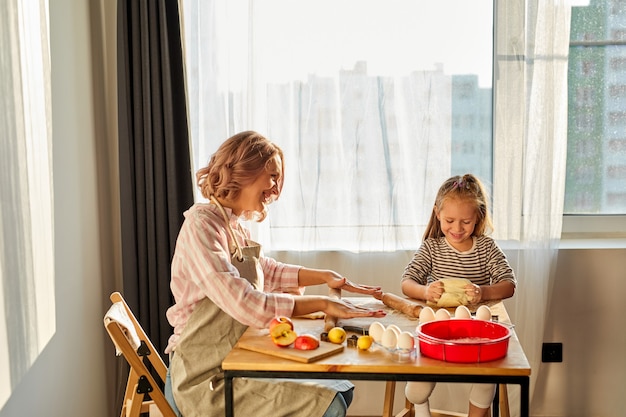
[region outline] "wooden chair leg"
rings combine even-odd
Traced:
[[[383,410],[382,417],[393,417],[393,408],[395,395],[395,391],[396,381],[387,381],[386,383],[384,403],[383,404]]]
[[[412,403],[407,399],[405,399],[405,408],[394,416],[393,413],[393,408],[395,396],[396,381],[387,381],[385,392],[385,396],[383,410],[383,417],[414,417],[414,408]]]
[[[141,399],[136,397],[143,397],[143,395],[136,392],[137,386],[135,386],[135,389],[128,400],[126,407],[126,417],[139,417],[141,412],[142,404]]]
[[[405,398],[405,408],[399,413],[394,417],[415,417],[415,411],[414,406],[409,400]]]

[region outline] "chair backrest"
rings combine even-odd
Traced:
[[[130,367],[121,413],[121,417],[138,417],[143,413],[154,413],[158,411],[164,417],[177,417],[164,396],[163,385],[166,378],[167,369],[163,360],[154,347],[120,293],[115,291],[110,297],[112,305],[104,317],[104,325],[115,346],[118,355],[123,355]]]

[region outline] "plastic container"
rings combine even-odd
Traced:
[[[419,326],[417,330],[420,351],[422,355],[432,358],[449,362],[464,363],[472,363],[493,361],[506,356],[511,333],[509,328],[501,324],[495,322],[472,319],[457,319],[428,322]]]
[[[389,348],[384,346],[378,342],[374,342],[373,345],[374,348],[383,352],[390,357],[394,361],[403,363],[410,362],[415,360],[417,355],[417,347],[411,349]]]

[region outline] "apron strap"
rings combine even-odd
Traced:
[[[221,212],[223,216],[227,226],[230,235],[236,246],[235,253],[230,255],[235,255],[240,262],[243,261],[243,253],[232,228],[227,214],[226,214],[225,210],[218,200],[211,194],[210,200],[217,206]]]

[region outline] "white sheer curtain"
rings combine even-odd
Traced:
[[[287,167],[292,176],[287,178],[284,193],[290,204],[279,203],[272,207],[270,236],[273,249],[286,250],[296,242],[301,250],[346,250],[356,252],[386,251],[413,248],[421,227],[429,217],[431,206],[430,197],[435,195],[439,181],[450,174],[450,95],[442,94],[433,99],[426,99],[432,91],[443,91],[432,84],[442,84],[444,91],[450,87],[443,74],[422,73],[401,79],[369,77],[364,73],[350,71],[339,76],[313,80],[305,84],[292,83],[283,97],[271,97],[270,102],[278,106],[268,107],[271,137],[280,138],[287,156]],[[393,129],[388,129],[386,124],[394,124]],[[296,171],[290,164],[299,164]]]
[[[54,270],[53,249],[53,214],[51,149],[50,66],[48,34],[48,2],[44,0],[5,0],[0,3],[0,125],[0,268],[0,370],[0,408],[55,332]]]
[[[466,54],[463,65],[477,61],[486,48],[468,43],[468,34],[485,27],[489,34],[495,24],[493,129],[493,173],[470,163],[484,155],[483,148],[473,154],[469,145],[456,155],[452,131],[458,123],[451,109],[452,86],[448,72],[454,68],[453,61],[425,68],[411,61],[413,70],[399,75],[375,75],[384,72],[383,66],[353,62],[334,74],[323,68],[323,63],[298,54],[283,38],[298,38],[305,32],[317,43],[328,47],[328,60],[340,61],[352,53],[332,45],[354,37],[365,39],[375,49],[377,40],[365,32],[347,32],[333,41],[324,37],[325,28],[333,25],[344,4],[352,4],[351,15],[360,22],[385,21],[387,10],[402,2],[380,2],[377,10],[360,13],[366,3],[312,2],[309,8],[301,2],[285,2],[285,21],[277,26],[278,36],[265,38],[258,29],[267,25],[260,2],[181,0],[183,5],[191,128],[197,164],[204,164],[223,139],[240,130],[257,129],[279,143],[286,152],[287,180],[283,196],[271,209],[269,220],[261,224],[260,241],[274,250],[378,252],[412,250],[418,246],[424,226],[430,214],[435,193],[442,181],[452,174],[473,172],[486,180],[493,193],[494,236],[508,252],[519,281],[518,293],[506,303],[532,367],[531,389],[539,371],[545,314],[561,229],[565,177],[567,102],[567,62],[570,10],[565,1],[517,0],[490,3],[481,17],[472,13],[482,2],[461,1],[452,8],[448,2],[423,3],[429,10],[448,6],[440,14],[410,13],[407,26],[427,26],[421,19],[440,19],[442,32],[415,35],[407,44],[387,43],[386,63],[401,67],[399,56],[437,54],[428,48],[441,39],[451,39],[451,44],[439,48],[449,50],[459,43]],[[271,66],[269,48],[277,49],[304,68],[299,80],[280,81],[281,68]],[[468,398],[451,391],[442,393],[442,402],[462,412]],[[395,15],[396,22],[373,31],[379,39],[387,32],[404,30],[405,16]],[[458,24],[464,36],[450,37],[446,30]],[[512,413],[517,414],[515,398],[520,392],[512,389]],[[325,10],[324,19],[315,20],[317,8]],[[474,74],[485,72],[469,66],[466,72]],[[486,89],[491,91],[491,71]],[[455,15],[464,17],[460,22],[453,21]],[[495,6],[495,23],[490,19]],[[384,279],[400,279],[395,274]]]
[[[498,3],[496,65],[496,110],[494,164],[494,220],[497,238],[514,241],[519,248],[517,260],[512,264],[520,282],[514,298],[507,300],[508,311],[516,325],[516,331],[532,366],[531,385],[531,399],[535,381],[541,370],[541,348],[548,302],[555,268],[562,223],[564,194],[567,138],[567,63],[571,9],[567,1],[518,0]]]
[[[466,2],[453,0],[429,5],[427,14],[409,3],[396,0],[383,4],[376,1],[313,2],[272,0],[267,2],[182,0],[188,77],[191,128],[196,168],[206,163],[210,155],[225,138],[241,130],[255,129],[279,143],[286,153],[286,181],[283,197],[271,208],[269,220],[260,225],[265,246],[274,250],[301,250],[390,251],[415,248],[430,214],[437,188],[452,172],[452,74],[474,74],[491,91],[491,48],[491,1]],[[433,25],[434,15],[445,19],[452,3],[461,18],[449,25]],[[465,159],[485,159],[489,167],[490,153],[474,153]],[[474,19],[465,19],[478,7],[488,11]],[[473,172],[489,182],[492,173]],[[450,37],[450,27],[464,36]],[[486,123],[489,144],[491,140],[491,123]],[[491,117],[490,98],[484,104]],[[275,17],[278,8],[281,19]]]

